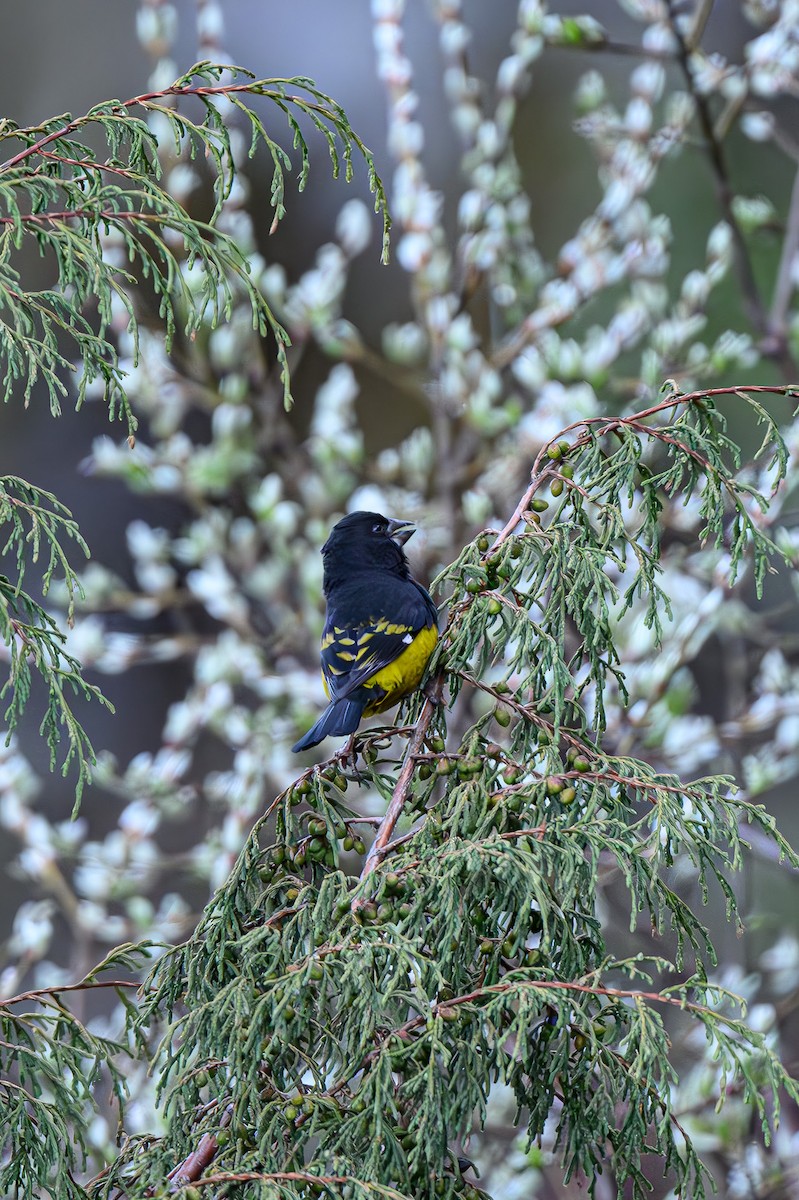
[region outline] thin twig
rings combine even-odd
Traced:
[[[694,46],[689,46],[678,21],[673,0],[668,0],[668,5],[671,29],[677,44],[677,58],[694,103],[709,162],[714,177],[717,199],[724,217],[732,232],[738,275],[748,319],[761,335],[768,332],[767,314],[757,285],[743,234],[733,210],[732,202],[734,194],[722,146],[716,137],[713,119],[707,99],[697,88],[690,56]]]
[[[689,33],[685,40],[688,49],[693,50],[699,46],[704,33],[714,5],[714,0],[700,0],[693,17]]]
[[[407,800],[417,756],[420,752],[434,712],[440,703],[444,677],[440,672],[430,683],[427,697],[406,749],[404,762],[398,778],[389,804],[363,866],[360,879],[365,880],[377,867],[385,855],[388,844]],[[354,910],[366,903],[362,899],[353,903]]]
[[[787,314],[791,299],[795,289],[793,274],[796,256],[799,249],[799,169],[797,169],[793,185],[785,235],[783,243],[769,322],[772,334],[779,339],[785,339],[787,335]]]
[[[749,321],[762,338],[761,351],[777,361],[788,380],[797,375],[797,366],[790,352],[786,338],[772,324],[757,283],[743,231],[735,214],[733,204],[735,193],[730,177],[722,144],[717,134],[708,98],[697,88],[690,54],[697,46],[692,32],[688,38],[682,33],[675,9],[674,0],[667,0],[671,27],[677,46],[677,58],[693,100],[709,163],[713,174],[717,200],[723,216],[731,231],[734,250],[734,259],[744,310]]]
[[[32,1000],[41,1002],[45,998],[54,998],[65,992],[80,992],[88,990],[116,988],[137,989],[141,986],[138,981],[124,980],[117,980],[103,981],[86,981],[70,984],[56,985],[44,988],[29,990],[0,1001],[0,1007],[7,1007]]]
[[[639,432],[660,436],[664,441],[666,436],[641,424],[651,418],[681,405],[687,406],[702,400],[745,393],[783,395],[796,394],[790,385],[737,385],[704,389],[688,393],[671,392],[664,400],[627,418],[623,417],[600,417],[583,419],[570,425],[541,447],[531,470],[531,481],[508,521],[487,551],[485,557],[495,554],[497,550],[512,534],[522,520],[542,482],[558,472],[558,465],[547,457],[547,449],[576,431],[582,430],[570,447],[571,451],[581,448],[591,438],[602,437],[624,428],[635,428]]]

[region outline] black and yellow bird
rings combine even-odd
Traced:
[[[323,681],[330,703],[314,726],[292,747],[297,753],[315,745],[326,737],[353,734],[363,717],[385,711],[419,686],[438,637],[437,609],[427,591],[411,576],[403,546],[416,529],[411,522],[389,519],[377,513],[357,511],[337,522],[322,550],[324,569],[323,588],[327,603],[326,619],[321,644],[321,661]]]

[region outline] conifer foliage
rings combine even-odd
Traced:
[[[681,779],[603,750],[603,695],[610,679],[624,689],[614,652],[613,623],[642,595],[653,626],[668,607],[657,580],[659,498],[677,489],[705,512],[704,538],[728,546],[731,579],[746,555],[760,579],[774,550],[749,511],[767,502],[735,473],[735,451],[716,403],[750,404],[767,429],[764,445],[776,487],[786,463],[779,435],[756,398],[737,388],[715,395],[670,393],[645,413],[580,424],[543,448],[516,512],[499,536],[482,534],[437,581],[449,596],[447,625],[432,669],[449,696],[410,701],[405,728],[358,735],[355,767],[339,755],[307,771],[270,805],[189,942],[159,960],[134,1019],[167,1031],[157,1059],[171,1134],[153,1146],[132,1145],[109,1174],[109,1188],[154,1187],[174,1168],[173,1182],[248,1183],[251,1195],[476,1196],[461,1174],[458,1147],[484,1113],[493,1082],[509,1085],[532,1144],[552,1119],[566,1177],[595,1182],[607,1162],[634,1197],[648,1195],[652,1159],[682,1195],[703,1196],[710,1181],[672,1106],[666,1009],[702,1027],[725,1085],[740,1086],[767,1130],[784,1094],[798,1095],[766,1036],[747,1027],[736,998],[708,978],[716,957],[700,915],[672,884],[671,869],[678,859],[690,862],[703,894],[720,888],[731,920],[738,919],[732,876],[742,867],[746,825],[758,827],[795,866],[799,863],[763,808],[737,797],[729,778]],[[625,884],[633,927],[641,914],[675,945],[673,963],[653,954],[618,960],[609,952],[596,907],[598,873],[612,865]],[[341,868],[342,850],[365,851],[352,794],[368,784],[414,819],[411,831],[369,854],[357,882]],[[476,720],[450,722],[448,710],[476,691],[489,700]],[[667,972],[673,983],[652,987]]]

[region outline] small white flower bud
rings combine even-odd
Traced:
[[[638,139],[644,138],[649,134],[652,124],[652,111],[648,101],[641,97],[634,97],[628,104],[624,117],[624,125],[631,136]]]
[[[348,257],[351,258],[364,251],[368,245],[370,239],[372,227],[372,219],[366,204],[359,199],[351,199],[345,203],[338,215],[335,229],[337,239]]]
[[[719,222],[712,230],[708,238],[706,254],[709,260],[727,260],[732,253],[732,233],[729,225],[724,222]]]
[[[773,136],[775,125],[775,117],[770,111],[748,112],[741,116],[740,126],[744,134],[752,141],[763,142],[770,140]]]

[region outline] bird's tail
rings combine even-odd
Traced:
[[[353,733],[357,728],[363,714],[365,703],[363,699],[350,697],[333,700],[312,727],[292,748],[292,752],[301,752],[317,744],[328,736],[343,736]]]

